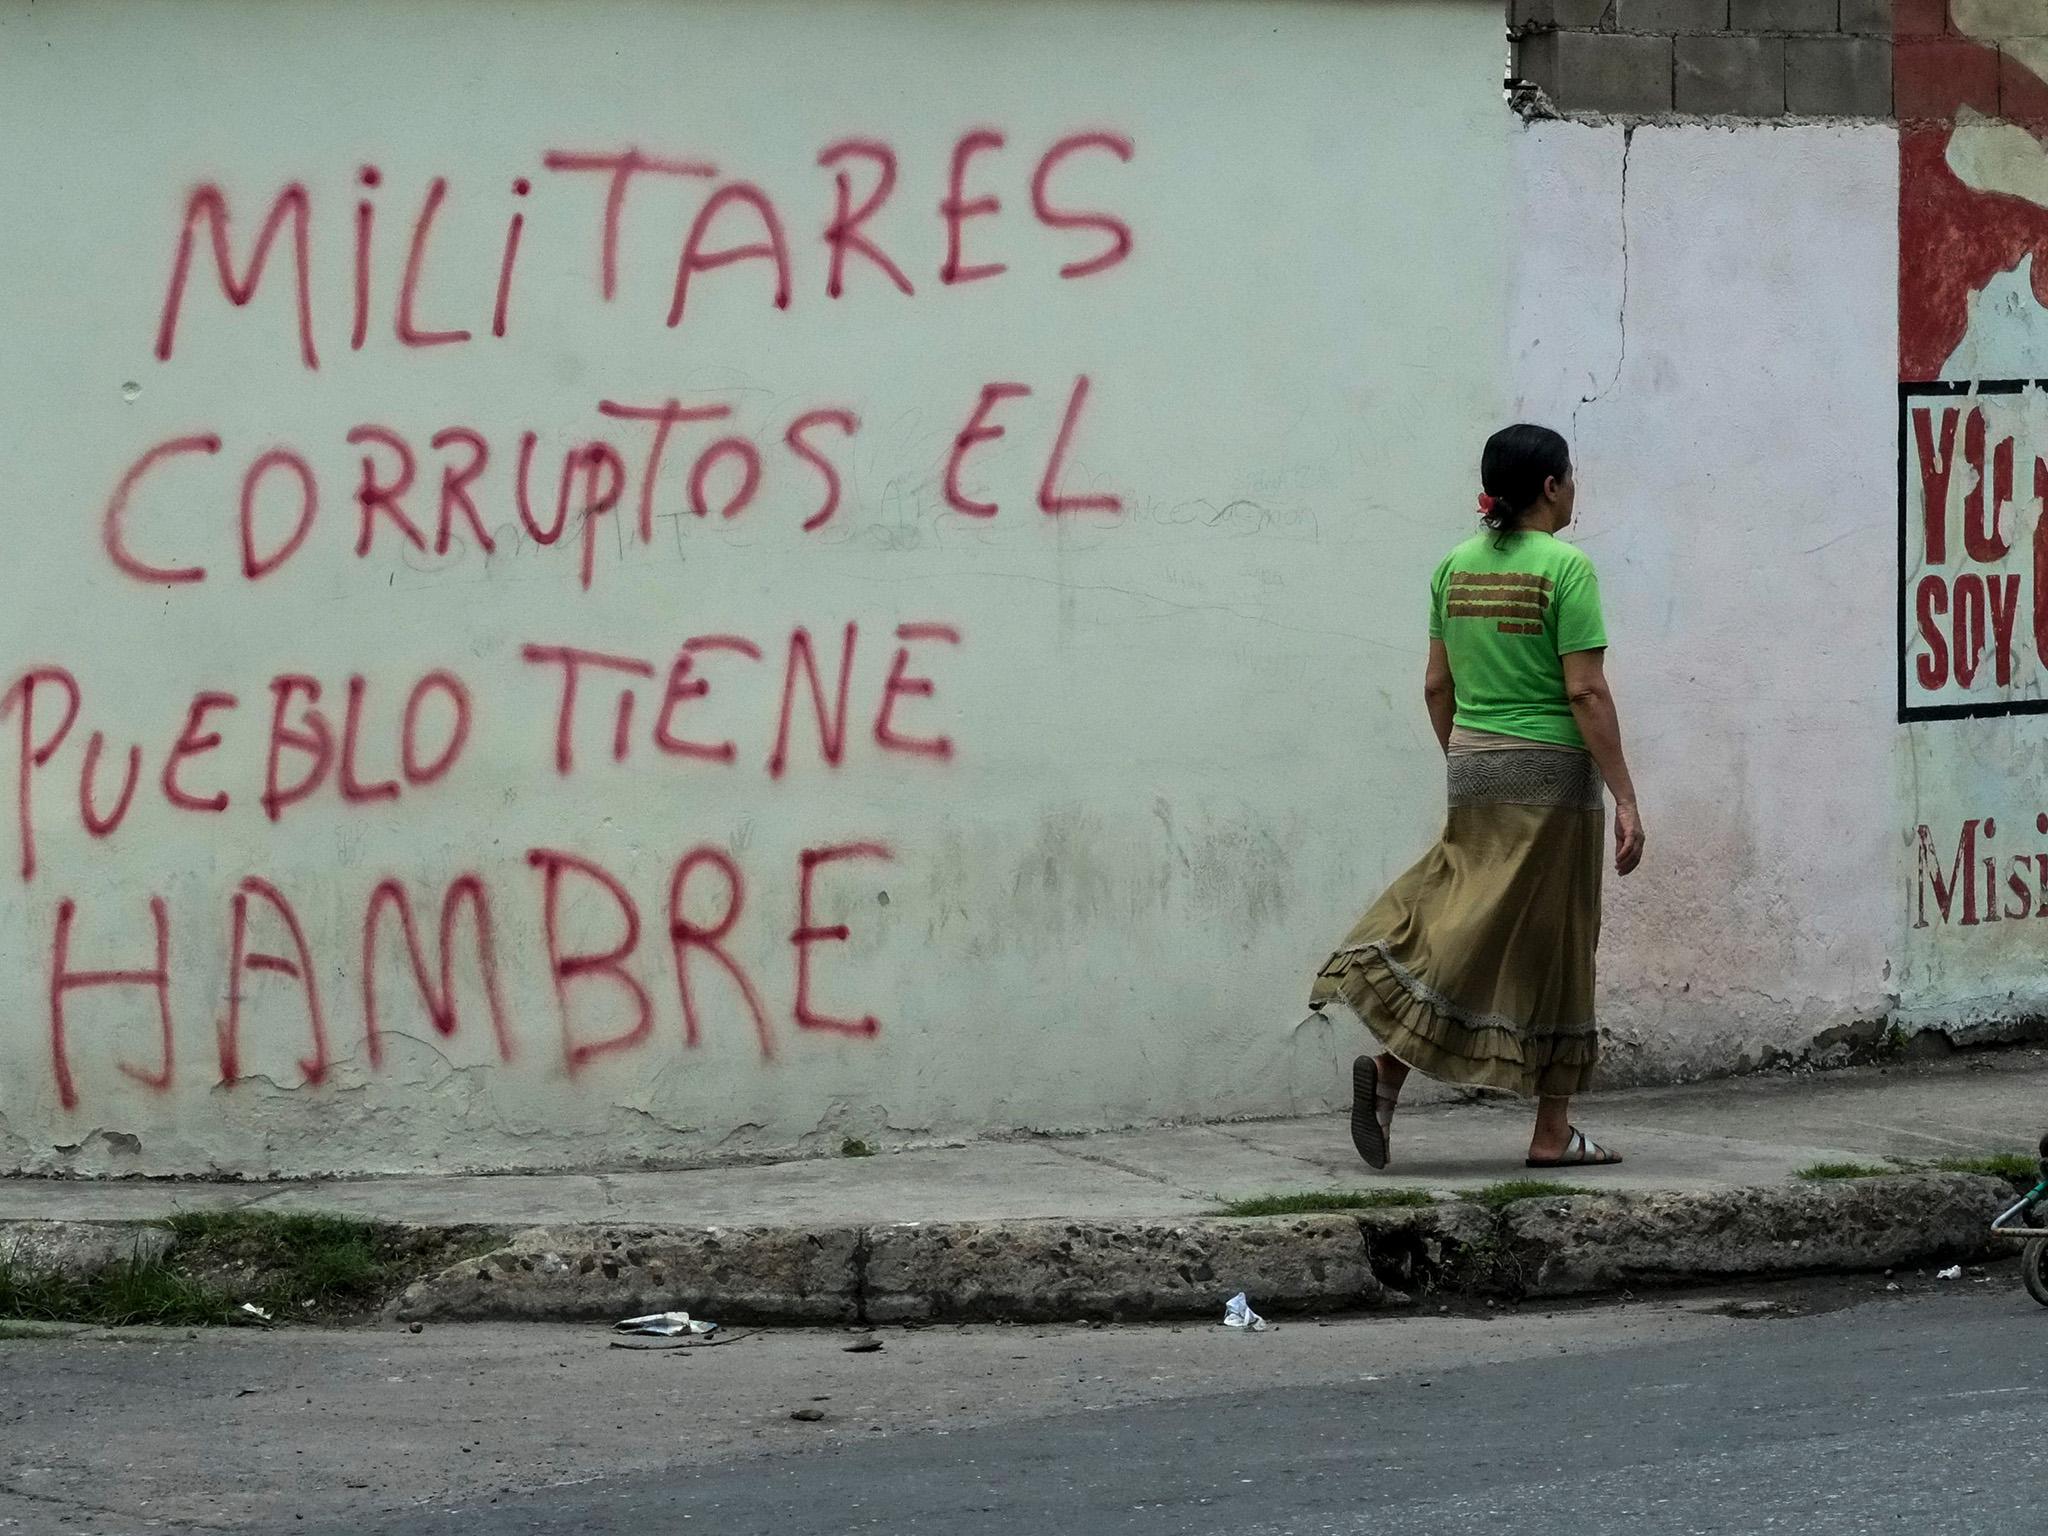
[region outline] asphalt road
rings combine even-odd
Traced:
[[[680,1358],[612,1351],[600,1331],[536,1329],[105,1339],[0,1345],[0,1532],[287,1530],[351,1536],[500,1536],[536,1532],[821,1536],[860,1532],[1117,1533],[1493,1533],[1516,1528],[1583,1536],[1773,1532],[2037,1532],[2048,1528],[2038,1440],[2048,1386],[2048,1313],[2026,1299],[2010,1269],[1890,1296],[1878,1281],[1775,1295],[1777,1310],[1730,1317],[1722,1300],[1695,1298],[1573,1313],[1290,1324],[1254,1338],[1203,1328],[885,1331],[880,1354],[847,1355],[844,1334],[769,1334]]]

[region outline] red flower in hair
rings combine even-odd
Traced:
[[[1499,504],[1499,499],[1491,495],[1482,492],[1478,498],[1478,515],[1483,517],[1490,516],[1495,511]]]

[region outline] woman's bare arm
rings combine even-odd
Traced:
[[[1431,722],[1441,747],[1447,754],[1454,723],[1455,705],[1454,683],[1446,649],[1441,639],[1431,639],[1425,677],[1424,695]]]
[[[1645,840],[1635,791],[1626,762],[1616,708],[1604,672],[1604,650],[1567,653],[1562,659],[1566,690],[1577,725],[1616,802],[1616,870],[1626,876],[1641,863]]]

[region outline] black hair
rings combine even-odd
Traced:
[[[1484,492],[1495,500],[1493,506],[1483,515],[1486,526],[1503,535],[1516,531],[1532,506],[1541,498],[1549,479],[1563,480],[1571,473],[1570,448],[1564,436],[1544,426],[1520,423],[1497,432],[1486,442],[1481,461],[1481,481]]]

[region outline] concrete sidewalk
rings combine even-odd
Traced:
[[[1394,1125],[1394,1167],[1376,1175],[1356,1159],[1343,1115],[1060,1137],[1033,1137],[837,1158],[661,1172],[402,1177],[284,1182],[107,1181],[0,1178],[0,1220],[151,1220],[183,1210],[241,1207],[335,1213],[402,1223],[519,1227],[588,1224],[777,1228],[1046,1220],[1117,1222],[1193,1219],[1241,1197],[1280,1192],[1414,1188],[1451,1194],[1523,1176],[1530,1115],[1526,1105],[1490,1100],[1402,1109]],[[1961,1057],[1949,1062],[1787,1077],[1754,1077],[1584,1097],[1574,1115],[1594,1138],[1625,1153],[1624,1166],[1550,1175],[1603,1192],[1703,1192],[1783,1184],[1815,1162],[1906,1160],[1920,1163],[1997,1152],[2032,1153],[2048,1121],[2048,1051],[2024,1050]]]
[[[1946,1264],[2011,1251],[1987,1226],[2013,1195],[2003,1178],[1907,1169],[1992,1153],[2031,1153],[2048,1116],[2048,1053],[2014,1052],[1949,1062],[1588,1096],[1576,1116],[1592,1135],[1626,1153],[1626,1165],[1549,1175],[1588,1192],[1486,1204],[1456,1197],[1527,1173],[1528,1106],[1489,1101],[1413,1106],[1396,1118],[1394,1169],[1376,1176],[1355,1159],[1343,1116],[988,1142],[763,1165],[652,1172],[386,1178],[275,1183],[0,1179],[0,1256],[83,1273],[125,1253],[161,1254],[177,1240],[154,1222],[179,1211],[234,1208],[343,1214],[408,1228],[438,1228],[468,1258],[418,1276],[391,1309],[400,1320],[598,1320],[678,1308],[728,1321],[843,1323],[1130,1318],[1211,1314],[1237,1289],[1276,1312],[1409,1307],[1423,1299],[1566,1298],[1739,1279]],[[1337,1191],[1419,1191],[1433,1199],[1340,1213],[1250,1219],[1220,1218],[1219,1206],[1245,1196]],[[1796,1174],[1814,1163],[1902,1164],[1896,1177],[1805,1182]]]

